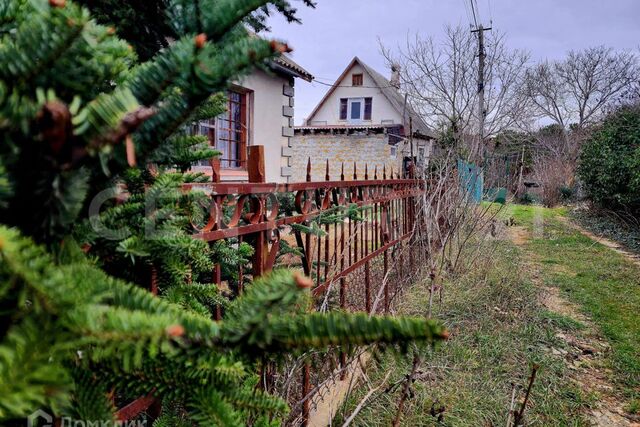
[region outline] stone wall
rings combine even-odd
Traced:
[[[382,178],[383,165],[386,165],[387,177],[393,165],[393,171],[397,173],[401,160],[391,155],[391,147],[387,142],[387,135],[381,134],[362,135],[326,134],[303,134],[297,130],[291,142],[291,182],[305,181],[307,162],[311,157],[312,169],[312,181],[325,181],[325,167],[327,158],[330,164],[330,180],[340,180],[341,164],[344,163],[344,174],[346,180],[353,180],[353,163],[357,163],[358,179],[364,179],[365,165],[368,164],[369,179],[373,179],[375,166],[378,168],[378,178]]]

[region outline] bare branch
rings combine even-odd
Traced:
[[[616,52],[610,48],[601,46],[568,53],[567,58],[561,61],[540,63],[528,72],[526,86],[528,94],[536,105],[539,115],[552,120],[566,130],[571,124],[580,130],[598,121],[607,111],[607,107],[620,101],[636,86],[640,77],[637,56],[631,52]]]
[[[477,43],[474,35],[461,26],[453,27],[447,26],[442,41],[417,35],[406,42],[395,56],[383,46],[381,51],[389,63],[398,63],[401,67],[401,82],[403,90],[408,93],[415,108],[433,128],[452,132],[458,143],[475,133],[479,118],[476,106],[478,93],[477,76]],[[508,49],[505,44],[504,35],[498,32],[489,33],[486,44],[485,91],[485,137],[490,138],[508,129],[518,128],[522,122],[530,119],[532,103],[523,89],[529,57],[528,52]]]

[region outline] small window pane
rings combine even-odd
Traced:
[[[244,167],[243,163],[244,151],[246,146],[248,129],[247,108],[246,99],[248,94],[232,91],[228,91],[227,96],[227,107],[225,111],[215,118],[212,118],[200,121],[197,125],[192,127],[192,132],[201,135],[207,135],[210,145],[221,151],[220,159],[222,168],[233,168]],[[209,162],[203,161],[199,161],[196,165],[207,166]]]
[[[372,98],[370,97],[365,98],[364,116],[364,120],[371,120],[372,114]]]
[[[363,74],[353,74],[352,77],[352,85],[355,86],[362,86],[363,84]]]
[[[347,118],[347,105],[348,101],[347,98],[341,98],[340,101],[340,120],[346,120]]]
[[[353,119],[360,119],[361,117],[361,102],[357,101],[351,103],[351,114],[350,118]]]

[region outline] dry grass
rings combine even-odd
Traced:
[[[522,251],[510,242],[497,240],[493,251],[488,250],[462,273],[447,273],[443,283],[442,301],[435,299],[434,316],[447,324],[451,332],[451,338],[447,343],[435,349],[425,349],[421,351],[422,362],[418,370],[410,398],[406,402],[401,425],[410,426],[444,425],[467,426],[505,426],[514,385],[519,389],[526,383],[532,364],[539,364],[541,368],[534,387],[530,405],[525,414],[527,425],[589,425],[584,413],[594,397],[582,392],[578,386],[567,380],[567,368],[562,358],[550,350],[563,344],[556,337],[558,317],[552,319],[540,302],[540,289],[533,284],[522,267]],[[395,415],[400,391],[398,387],[385,390],[377,395],[360,414],[354,425],[367,426],[388,426]],[[411,361],[388,355],[378,359],[376,365],[368,371],[373,383],[391,370],[390,383],[399,382],[409,372]],[[400,313],[424,316],[429,298],[429,284],[417,283],[404,299]],[[357,395],[352,397],[336,420],[336,426],[362,397]]]

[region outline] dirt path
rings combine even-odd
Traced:
[[[597,328],[586,316],[581,313],[578,306],[568,301],[562,296],[557,288],[544,285],[540,266],[536,261],[535,253],[528,252],[530,256],[525,268],[529,271],[532,279],[542,290],[541,296],[542,304],[550,311],[572,319],[585,326],[582,330],[570,333],[564,331],[557,333],[556,337],[565,344],[559,348],[550,348],[552,353],[564,359],[569,370],[571,379],[577,383],[587,393],[598,397],[589,415],[593,425],[600,427],[640,427],[640,423],[628,419],[624,409],[624,401],[616,395],[614,385],[610,379],[611,372],[604,366],[604,356],[611,349],[602,337]],[[513,243],[527,251],[526,244],[531,238],[531,234],[526,227],[514,226],[508,228],[508,237]],[[577,229],[584,234],[598,242],[626,256],[634,257],[621,249],[613,242],[603,243],[603,239],[599,238],[571,223],[564,218],[559,218],[566,225]],[[636,258],[630,258],[635,262],[640,264],[640,260]]]

